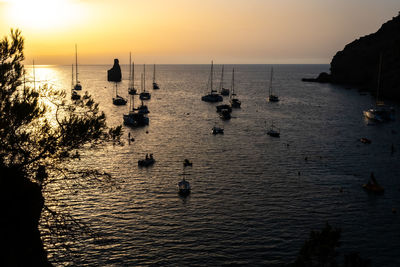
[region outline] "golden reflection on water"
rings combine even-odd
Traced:
[[[29,87],[34,88],[39,91],[42,96],[40,100],[42,105],[46,107],[47,112],[45,117],[55,128],[57,124],[55,117],[56,117],[56,109],[54,104],[48,96],[53,90],[63,90],[67,91],[65,87],[67,83],[66,76],[67,73],[62,73],[56,66],[52,65],[29,65],[25,67],[25,85]]]
[[[33,69],[33,65],[27,65],[29,66],[25,66],[25,72],[26,70],[25,78],[27,85],[32,86],[41,86],[45,84],[47,84],[52,87],[56,89],[61,89],[61,85],[60,81],[63,79],[62,76],[61,72],[57,70],[54,65],[35,65]]]

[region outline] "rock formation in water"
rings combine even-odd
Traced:
[[[108,81],[113,82],[121,82],[122,77],[121,70],[118,59],[114,59],[114,64],[112,68],[107,72],[108,76]]]
[[[345,46],[343,50],[336,53],[331,62],[330,67],[330,74],[322,73],[315,79],[303,79],[303,81],[327,82],[352,86],[375,93],[377,89],[380,57],[381,57],[381,71],[379,95],[387,97],[400,99],[400,13],[391,20],[383,24],[377,32],[360,38]]]

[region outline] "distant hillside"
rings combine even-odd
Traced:
[[[379,94],[388,97],[400,99],[400,13],[391,20],[383,24],[377,32],[360,38],[345,46],[343,50],[336,53],[331,62],[330,74],[323,73],[316,79],[303,79],[306,81],[327,82],[350,85],[375,93],[377,87],[379,63],[380,54],[382,56],[381,81]]]

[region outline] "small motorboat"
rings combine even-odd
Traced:
[[[384,188],[377,184],[368,183],[363,185],[362,186],[366,191],[377,194],[383,194],[384,192]]]
[[[189,182],[185,180],[184,176],[183,178],[178,184],[178,192],[180,196],[188,196],[191,192],[191,187]]]
[[[361,140],[360,141],[365,144],[371,144],[371,140],[364,137],[359,139]]]
[[[148,92],[141,92],[139,96],[140,100],[150,100],[151,98],[151,94]]]
[[[384,189],[383,187],[379,185],[374,176],[374,174],[372,171],[370,179],[367,184],[363,184],[362,187],[367,191],[371,193],[378,194],[382,194],[384,193]]]
[[[187,159],[185,159],[183,163],[184,168],[185,167],[192,166],[192,162]]]
[[[240,108],[241,106],[241,102],[240,100],[236,98],[232,98],[230,101],[232,109],[233,108]]]
[[[232,107],[230,105],[226,104],[221,104],[223,105],[217,105],[216,107],[216,111],[220,113],[221,112],[225,109],[229,111],[230,112],[232,112]]]
[[[222,88],[220,94],[224,96],[229,96],[230,92],[230,90],[226,88]]]
[[[113,98],[113,104],[116,105],[126,105],[127,101],[126,99],[118,95],[117,94],[115,98]]]
[[[220,113],[220,118],[224,120],[230,120],[231,118],[231,112],[227,109],[222,109],[222,111]]]
[[[215,125],[212,129],[212,132],[214,135],[219,134],[224,134],[224,129],[216,126]]]
[[[128,89],[128,94],[131,95],[136,95],[137,94],[137,90],[135,88],[131,87],[129,88]]]
[[[82,97],[78,94],[79,93],[74,90],[72,90],[71,97],[72,100],[78,100]]]
[[[143,167],[147,167],[153,165],[155,163],[155,159],[153,158],[153,154],[149,154],[151,155],[149,157],[146,153],[146,158],[138,161],[138,166]]]

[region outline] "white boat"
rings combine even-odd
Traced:
[[[188,175],[184,173],[182,175],[183,177],[181,181],[179,182],[178,183],[178,191],[179,195],[184,196],[186,196],[190,194],[191,192],[191,187],[189,182],[185,180],[185,175]]]
[[[209,80],[207,87],[210,86],[210,93],[206,95],[202,96],[201,100],[207,102],[219,102],[223,101],[223,97],[215,90],[213,90],[213,62],[211,62],[211,70]]]
[[[212,134],[216,135],[217,134],[224,134],[224,129],[220,127],[218,127],[215,125],[212,129]]]
[[[76,54],[75,52],[76,56],[75,54],[76,63],[75,61],[76,69],[75,67],[76,71],[76,82],[74,88],[74,90],[82,90],[82,85],[81,85],[79,80],[78,77],[78,68],[77,53],[77,46],[75,43],[75,50]]]
[[[273,94],[273,89],[272,85],[273,77],[273,67],[271,67],[271,71],[269,87],[269,94],[268,101],[271,102],[277,102],[279,101],[279,97],[278,96]]]
[[[155,90],[160,89],[159,86],[156,81],[155,77],[156,69],[155,65],[154,63],[153,74],[153,83],[152,83],[154,91]]]
[[[236,94],[234,90],[234,69],[233,67],[232,74],[232,80],[231,89],[232,91],[230,97],[230,103],[232,108],[240,108],[241,106],[241,101],[238,99]]]
[[[272,122],[270,128],[267,132],[268,135],[272,137],[280,137],[280,131],[279,129],[275,127],[273,123]]]
[[[366,119],[372,120],[378,122],[382,122],[395,120],[395,112],[394,108],[385,106],[384,102],[379,100],[379,94],[381,78],[382,53],[380,54],[379,63],[379,67],[378,76],[377,87],[376,98],[375,107],[371,108],[362,112]]]
[[[229,89],[225,88],[224,88],[223,84],[224,80],[224,66],[223,64],[221,74],[220,89],[220,94],[223,96],[228,96],[230,92]]]
[[[130,95],[134,95],[138,92],[137,91],[134,86],[134,62],[131,61],[131,54],[130,52],[129,65],[129,79],[128,92]]]
[[[145,79],[146,75],[145,77],[145,64],[143,67],[143,73],[141,77],[142,83],[141,81],[142,87],[142,91],[139,96],[140,99],[143,100],[150,100],[151,98],[151,94],[148,92],[146,92]]]

